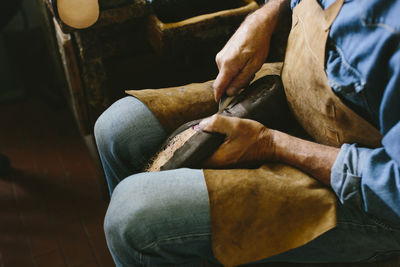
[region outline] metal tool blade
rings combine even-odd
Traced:
[[[235,96],[229,96],[225,94],[224,93],[221,97],[220,102],[219,100],[219,105],[218,110],[221,111],[223,110],[231,103]]]

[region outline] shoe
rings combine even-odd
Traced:
[[[97,22],[100,14],[100,10],[98,0],[51,0],[55,14],[65,24],[73,28],[80,29],[88,28]]]
[[[292,124],[292,120],[281,80],[279,76],[275,75],[267,75],[257,80],[241,93],[232,99],[228,105],[222,110],[217,113],[222,115],[238,117],[255,120],[263,124],[272,129],[285,130]],[[152,171],[167,170],[185,167],[190,168],[200,168],[202,162],[213,154],[224,141],[225,136],[219,133],[210,133],[202,131],[198,127],[198,123],[202,120],[196,120],[183,125],[174,132],[167,140],[158,154],[152,160],[145,171]]]

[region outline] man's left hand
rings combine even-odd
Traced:
[[[200,124],[200,128],[205,131],[210,132],[217,132],[226,135],[225,141],[219,148],[203,165],[208,168],[212,168],[231,167],[229,166],[248,164],[261,163],[273,158],[274,151],[273,140],[273,130],[268,129],[263,125],[255,121],[246,119],[242,119],[234,117],[228,117],[220,115],[215,115],[204,120]]]
[[[219,148],[203,165],[206,168],[215,168],[245,166],[254,165],[257,163],[264,163],[268,161],[272,161],[289,164],[309,174],[327,185],[330,185],[330,179],[331,169],[336,159],[340,149],[300,139],[276,130],[269,129],[256,121],[218,115],[215,115],[200,122],[200,128],[205,131],[210,132],[216,132],[227,135],[225,141]]]

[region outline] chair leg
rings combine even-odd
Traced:
[[[0,155],[0,175],[6,175],[10,172],[11,168],[10,160],[5,155],[1,154]]]

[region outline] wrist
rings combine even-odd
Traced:
[[[272,161],[279,162],[283,162],[284,156],[285,148],[284,148],[288,142],[287,138],[290,137],[290,136],[282,132],[275,130],[271,130],[271,137],[273,149],[273,153],[271,159]]]
[[[324,145],[300,139],[281,132],[275,131],[274,138],[274,159],[275,161],[291,165],[309,174],[327,185],[330,185],[330,172],[340,150],[337,148]]]
[[[258,161],[261,162],[276,161],[276,150],[275,135],[279,132],[265,127],[262,130],[259,135],[258,150],[259,151],[258,156]]]

